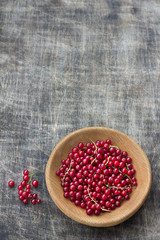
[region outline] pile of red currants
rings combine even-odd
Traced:
[[[111,146],[111,140],[107,139],[106,141],[98,141],[94,142],[90,139],[91,140],[87,144],[79,143],[78,147],[74,147],[68,155],[68,159],[62,160],[62,165],[56,173],[60,178],[61,183],[64,193],[64,197],[70,199],[76,206],[80,206],[81,208],[86,209],[86,213],[90,216],[93,212],[95,215],[99,215],[102,211],[109,212],[113,210],[117,207],[120,207],[122,200],[129,200],[133,188],[136,188],[137,184],[136,178],[134,177],[135,171],[132,164],[132,159],[128,155],[127,151],[122,151],[116,146]]]
[[[37,172],[29,175],[29,171],[27,169],[23,171],[23,179],[20,185],[18,185],[18,190],[19,200],[21,200],[24,204],[28,204],[29,200],[31,200],[31,202],[34,206],[37,202],[39,204],[41,203],[41,199],[38,199],[38,195],[35,193],[32,194],[31,191],[31,185],[30,183],[32,182],[32,186],[36,187],[38,186],[38,182],[39,181],[35,180],[32,181],[32,177],[36,174],[40,172]],[[14,187],[14,181],[10,180],[8,183],[8,184],[10,187]]]

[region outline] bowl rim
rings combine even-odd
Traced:
[[[46,165],[45,174],[45,178],[47,189],[53,201],[60,210],[67,216],[75,221],[88,226],[99,227],[109,227],[117,225],[125,221],[135,214],[140,208],[144,203],[150,191],[152,182],[152,176],[150,163],[148,158],[146,154],[139,144],[129,136],[126,134],[122,132],[112,128],[103,127],[99,127],[93,126],[95,127],[87,127],[78,129],[68,134],[59,141],[56,145],[52,151],[50,156]],[[116,222],[112,222],[105,224],[107,225],[103,224],[91,223],[79,218],[80,217],[75,216],[72,214],[70,214],[62,208],[60,203],[56,201],[56,200],[52,191],[49,177],[47,176],[55,153],[61,144],[62,144],[69,138],[73,135],[86,130],[98,130],[102,129],[107,130],[115,133],[115,132],[126,137],[132,142],[135,144],[136,144],[140,151],[142,151],[143,154],[147,162],[148,171],[149,177],[147,182],[148,186],[148,188],[141,202],[136,209],[133,209],[133,211],[124,216],[115,223]]]

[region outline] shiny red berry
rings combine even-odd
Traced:
[[[26,181],[23,180],[21,183],[22,186],[26,186]]]
[[[41,199],[37,199],[36,203],[37,202],[39,205],[41,203]]]
[[[33,198],[36,199],[37,198],[37,194],[33,194]]]
[[[36,203],[36,199],[32,199],[34,200],[31,200],[31,202],[34,206]]]
[[[28,204],[28,199],[24,199],[23,202],[24,204]]]
[[[8,183],[9,188],[10,187],[14,187],[14,181],[10,180]]]
[[[33,186],[36,187],[38,186],[38,181],[37,180],[33,180],[32,183]]]
[[[33,196],[30,192],[27,197],[29,198],[27,199],[32,199],[33,197]]]
[[[28,175],[29,173],[29,171],[27,169],[23,171],[24,176],[25,175]]]

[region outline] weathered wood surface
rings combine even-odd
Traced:
[[[5,240],[29,239],[78,240],[117,239],[156,240],[160,239],[160,203],[159,180],[160,170],[159,166],[160,144],[160,19],[160,0],[150,0],[136,1],[126,0],[84,0],[80,1],[66,0],[0,0],[0,7],[0,112],[0,181],[1,185],[0,202],[0,239]],[[53,148],[59,140],[72,131],[86,126],[104,126],[117,129],[129,135],[140,144],[148,156],[152,167],[153,177],[151,192],[142,208],[130,219],[122,224],[111,228],[93,228],[78,224],[67,217],[54,205],[47,191],[44,178],[39,175],[40,185],[37,191],[41,197],[43,202],[41,206],[25,206],[20,203],[17,196],[17,190],[7,188],[8,179],[14,179],[16,183],[20,182],[22,169],[28,168],[32,171],[36,169],[45,170],[46,163]]]

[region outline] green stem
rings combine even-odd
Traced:
[[[108,163],[110,158],[112,157],[110,156],[109,155],[106,165],[105,163],[106,167]]]
[[[89,191],[89,186],[87,190],[88,192],[88,196],[90,197],[91,201],[93,201],[97,206],[97,203],[92,197]],[[110,210],[105,209],[101,208],[102,211],[105,211],[110,212]]]
[[[34,173],[29,175],[30,178],[28,182],[26,183],[28,184],[32,181],[32,177],[36,174],[41,173],[45,173],[41,171],[36,171],[38,172],[34,172]]]
[[[64,183],[65,178],[66,176],[69,172],[71,168],[72,164],[72,163],[71,161],[70,165],[69,169],[68,169],[63,177],[62,182]]]
[[[105,185],[106,187],[111,189],[112,187],[106,184]]]
[[[101,208],[102,211],[111,212],[111,210],[109,210]]]
[[[95,150],[97,150],[97,147],[95,143],[92,139],[88,138],[94,145],[95,146]]]
[[[105,186],[111,189],[112,188],[114,188],[122,190],[126,190],[132,188],[137,188],[135,187],[130,187],[124,188],[122,187],[110,186],[106,184],[105,185]]]
[[[112,148],[110,147],[115,148],[119,149],[119,147],[112,145],[111,145],[108,147]]]
[[[131,183],[133,183],[132,179],[126,174],[123,175],[127,177],[130,179]],[[118,171],[123,174],[121,170]],[[113,170],[115,167],[112,166]]]
[[[127,170],[129,170],[128,164],[126,163]]]
[[[95,162],[94,161],[97,159],[95,157],[91,162],[91,164]]]
[[[44,173],[42,171],[38,171],[34,173],[29,175],[29,176],[33,177],[32,176],[38,173]]]
[[[89,193],[89,188],[86,190],[88,191],[88,195],[92,201],[96,204],[98,203],[91,197],[90,191]]]
[[[133,183],[132,179],[126,174],[124,175],[129,178],[131,182],[132,183]]]
[[[126,174],[124,174],[124,175],[130,179],[131,183],[133,183],[132,179]],[[119,172],[123,174],[121,171],[120,169]]]

